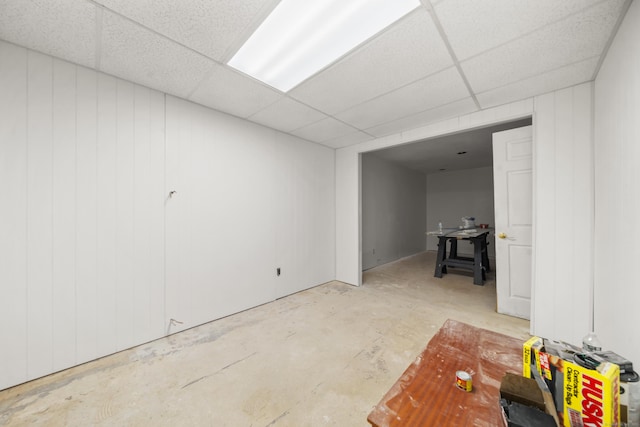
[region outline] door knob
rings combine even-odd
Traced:
[[[506,233],[501,232],[501,233],[498,234],[498,237],[501,239],[505,239],[507,237]]]
[[[169,194],[169,198],[171,198],[177,193],[174,189],[174,191],[170,191]]]

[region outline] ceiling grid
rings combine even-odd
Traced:
[[[479,2],[464,0],[421,0],[418,7],[337,60],[285,93],[233,69],[226,64],[242,44],[278,4],[278,0],[193,0],[181,2],[170,0],[3,0],[0,4],[0,39],[210,107],[318,143],[337,148],[414,129],[442,120],[593,80],[631,0],[486,0]]]

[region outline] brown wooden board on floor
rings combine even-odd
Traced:
[[[375,427],[402,426],[480,426],[493,427],[503,425],[499,397],[500,381],[506,372],[522,374],[522,341],[518,339],[449,319],[430,341],[426,348],[407,369],[368,416],[369,423]],[[455,386],[456,374],[459,370],[470,372],[472,376],[472,392],[467,392]]]

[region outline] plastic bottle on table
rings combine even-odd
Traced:
[[[602,351],[602,346],[595,332],[590,332],[583,338],[582,343],[582,349],[586,352]]]

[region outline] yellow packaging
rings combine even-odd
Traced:
[[[543,338],[534,336],[523,344],[523,377],[532,378],[531,371],[531,365],[534,363],[539,373],[544,374],[544,370],[541,364],[540,351],[544,349],[544,345]]]
[[[588,427],[618,427],[620,415],[619,410],[619,366],[606,362],[601,364],[597,370],[592,370],[571,362],[563,360],[564,374],[564,385],[565,389],[563,411],[563,425],[573,427],[581,426]]]
[[[620,397],[619,366],[608,362],[600,364],[596,370],[586,368],[567,358],[562,358],[545,352],[544,339],[537,337],[532,337],[523,344],[523,376],[533,378],[531,370],[533,365],[545,380],[553,396],[559,419],[564,427],[619,427],[620,413]]]

